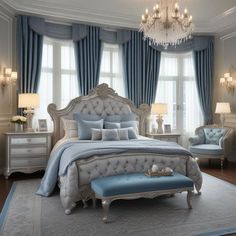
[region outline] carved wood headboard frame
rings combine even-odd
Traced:
[[[95,98],[98,98],[102,100],[109,99],[107,98],[114,100],[115,102],[119,102],[129,106],[130,110],[137,116],[139,123],[139,132],[142,136],[146,134],[147,124],[147,119],[150,114],[151,109],[149,105],[145,104],[141,104],[139,108],[136,108],[130,100],[120,96],[111,88],[109,88],[107,84],[100,84],[95,89],[91,90],[87,96],[81,96],[71,100],[69,104],[63,109],[57,110],[56,104],[49,104],[48,108],[48,112],[53,120],[53,134],[52,139],[53,145],[64,136],[64,132],[62,128],[62,124],[61,118],[66,118],[73,119],[73,114],[76,110],[76,107],[82,102],[91,100]]]

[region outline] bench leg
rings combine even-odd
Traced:
[[[94,195],[92,199],[93,205],[94,210],[96,207],[96,197]]]
[[[191,190],[188,190],[187,193],[187,200],[188,208],[191,209],[192,209],[191,200],[192,194],[193,194]]]
[[[102,219],[104,223],[107,223],[108,221],[108,216],[109,208],[111,201],[109,200],[102,199],[103,212],[103,216]]]

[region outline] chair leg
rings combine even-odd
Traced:
[[[221,169],[225,168],[224,167],[224,158],[221,158]]]

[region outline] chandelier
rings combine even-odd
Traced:
[[[175,4],[173,0],[160,0],[158,5],[157,3],[153,8],[153,11],[149,13],[148,9],[146,9],[145,13],[142,17],[142,21],[141,22],[139,31],[144,33],[144,39],[149,38],[152,44],[158,45],[162,45],[166,50],[168,46],[174,46],[178,45],[182,43],[190,38],[193,30],[192,16],[188,14],[186,7],[183,13],[181,13],[179,6],[177,2]]]

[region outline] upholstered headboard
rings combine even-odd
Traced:
[[[127,114],[132,113],[136,114],[136,118],[139,122],[139,132],[141,135],[145,135],[147,126],[147,118],[150,114],[150,106],[146,104],[142,104],[139,108],[136,108],[131,101],[125,98],[121,97],[111,88],[109,88],[107,84],[101,84],[94,89],[86,96],[81,96],[71,100],[67,107],[58,111],[55,104],[50,104],[48,107],[48,111],[53,121],[53,126],[54,130],[53,135],[53,145],[60,139],[64,137],[64,132],[62,118],[73,119],[73,114],[77,112],[88,114],[94,114],[102,116],[117,115]]]

